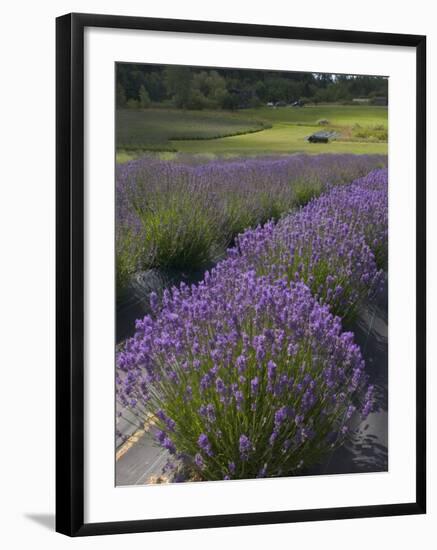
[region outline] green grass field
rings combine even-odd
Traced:
[[[258,131],[269,127],[270,125],[258,119],[251,112],[249,116],[242,113],[232,113],[220,111],[188,111],[173,109],[160,109],[132,110],[124,109],[117,111],[117,148],[126,150],[145,149],[149,147],[153,150],[159,150],[172,149],[171,140],[202,139],[211,139],[243,133]]]
[[[255,109],[247,109],[231,113],[222,111],[184,111],[172,109],[124,110],[117,111],[117,162],[123,162],[139,156],[146,151],[155,151],[219,156],[281,154],[304,152],[309,153],[328,153],[387,154],[388,108],[363,105],[352,106],[334,105],[319,105],[300,108],[281,107],[276,109],[264,107]],[[304,138],[320,129],[335,130],[340,136],[327,144],[311,144]],[[317,124],[321,120],[325,120],[324,126]]]
[[[387,115],[388,111],[386,107],[381,107],[365,105],[347,105],[325,104],[316,106],[310,105],[300,108],[296,108],[284,107],[275,109],[264,107],[257,109],[248,109],[243,111],[247,115],[256,116],[261,120],[269,121],[271,123],[278,123],[282,122],[294,124],[303,124],[311,126],[317,125],[317,122],[322,119],[327,119],[333,126],[351,126],[356,123],[363,125],[387,124]]]

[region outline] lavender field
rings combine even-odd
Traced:
[[[190,156],[171,162],[158,160],[152,156],[118,165],[116,176],[116,268],[118,289],[121,293],[133,273],[152,268],[199,269],[211,262],[216,262],[233,242],[236,236],[249,228],[253,228],[270,220],[276,221],[292,210],[302,206],[334,185],[350,183],[354,179],[367,174],[374,168],[386,166],[387,157],[378,155],[293,155],[284,157],[225,160],[202,162]]]
[[[121,315],[125,298],[138,274],[162,274],[161,284],[143,289],[145,307],[117,347],[116,380],[118,423],[126,419],[131,428],[117,433],[121,447],[135,429],[149,432],[166,460],[160,477],[169,481],[223,480],[306,474],[326,462],[336,449],[346,448],[355,427],[375,411],[381,398],[381,388],[375,388],[355,330],[363,311],[384,294],[388,259],[388,190],[387,157],[375,155],[296,155],[281,157],[203,161],[183,158],[168,163],[149,156],[116,167],[116,232],[117,316]],[[171,270],[177,275],[171,279],[163,275]]]

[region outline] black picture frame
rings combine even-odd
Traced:
[[[56,225],[56,343],[56,531],[71,536],[77,536],[249,525],[418,514],[426,512],[426,377],[425,372],[426,350],[426,188],[426,40],[425,36],[228,23],[87,14],[67,14],[56,19],[56,131],[57,135],[56,158],[56,206],[57,210]],[[380,505],[191,517],[183,517],[100,523],[84,523],[84,194],[84,27],[97,27],[272,38],[369,44],[410,47],[416,50],[417,69],[416,88],[416,114],[417,118],[416,141],[417,166],[416,179],[417,215],[416,314],[416,498],[414,502]]]

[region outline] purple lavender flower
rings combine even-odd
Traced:
[[[256,395],[258,391],[259,385],[259,380],[258,376],[257,376],[252,379],[250,384],[251,386],[251,391],[252,395]]]
[[[242,374],[245,372],[247,365],[247,359],[244,355],[240,355],[238,358],[237,356],[236,365],[239,373]]]
[[[346,412],[346,420],[349,420],[352,416],[356,409],[357,408],[353,405],[349,405]]]
[[[176,453],[176,449],[175,445],[172,441],[168,436],[165,436],[162,442],[162,446],[166,449],[172,454],[174,454]]]
[[[278,436],[279,431],[277,427],[275,427],[270,436],[269,441],[270,446],[272,446],[274,445],[276,440]]]
[[[160,410],[156,411],[156,416],[165,423],[165,424],[170,431],[174,431],[175,427],[176,424],[174,420],[167,416],[163,410],[159,409]]]
[[[200,386],[202,391],[206,391],[211,385],[212,382],[211,375],[208,373],[201,378],[200,382]]]
[[[198,444],[201,449],[209,456],[213,456],[212,448],[207,435],[203,433],[199,436],[198,440]]]
[[[276,363],[271,360],[270,360],[267,365],[267,368],[268,378],[271,383],[274,379],[276,375],[277,367]]]
[[[158,309],[158,303],[159,303],[157,294],[155,293],[157,292],[151,292],[149,297],[151,310],[155,313]]]
[[[199,409],[199,412],[201,416],[205,418],[208,422],[213,423],[215,422],[216,418],[215,408],[213,404],[209,403],[206,405],[203,404]]]
[[[196,453],[194,457],[194,462],[198,468],[203,469],[205,465],[202,457],[200,453]]]
[[[220,400],[223,402],[225,399],[226,393],[226,389],[225,385],[223,381],[219,376],[216,380],[215,387],[216,385],[216,390],[219,396],[220,396]]]
[[[243,392],[239,390],[236,390],[234,394],[234,398],[236,403],[237,409],[237,410],[241,411],[242,409],[242,404],[244,399]]]
[[[249,459],[249,456],[253,448],[252,444],[250,440],[246,435],[242,434],[239,439],[239,447],[241,460],[246,461]]]
[[[283,406],[275,412],[274,419],[275,426],[278,427],[287,419],[288,415],[288,411],[286,406]]]
[[[163,444],[167,436],[167,434],[162,430],[157,430],[155,434],[155,437],[158,442],[162,444]]]
[[[366,393],[364,401],[364,406],[362,412],[362,417],[365,418],[368,416],[372,409],[373,403],[373,397],[374,387],[373,385],[369,385],[369,386]]]
[[[297,426],[301,426],[303,424],[304,420],[304,416],[302,415],[296,415],[295,419],[295,423]]]

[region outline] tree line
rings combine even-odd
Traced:
[[[340,75],[321,73],[265,71],[242,69],[224,69],[178,66],[152,65],[118,63],[116,73],[116,99],[117,107],[146,108],[154,104],[163,104],[185,109],[226,109],[230,110],[255,107],[268,103],[278,104],[288,104],[295,101],[316,103],[327,102],[348,102],[356,98],[388,97],[388,81],[386,77],[368,76]]]

